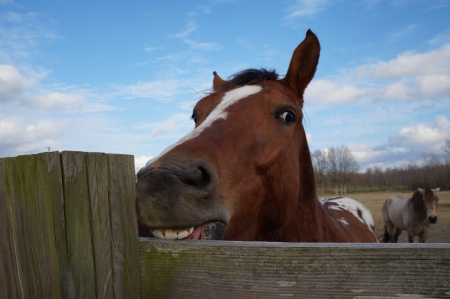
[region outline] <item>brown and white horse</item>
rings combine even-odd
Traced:
[[[391,196],[384,201],[382,208],[382,215],[385,225],[385,232],[382,236],[384,243],[397,243],[398,237],[404,229],[408,234],[408,242],[413,243],[414,238],[417,234],[419,237],[419,242],[424,243],[428,235],[428,228],[430,227],[430,223],[437,223],[437,217],[436,213],[439,199],[437,193],[440,189],[439,188],[433,189],[426,187],[425,190],[419,188],[417,191],[415,191],[412,197],[408,199],[401,196]]]
[[[143,235],[150,230],[155,237],[169,239],[206,239],[308,242],[376,242],[372,216],[366,208],[354,200],[343,198],[318,200],[315,193],[314,173],[302,120],[303,96],[305,89],[314,76],[319,59],[320,45],[315,34],[309,29],[305,38],[294,51],[286,76],[280,80],[275,71],[250,69],[237,74],[228,81],[222,79],[214,72],[213,89],[210,94],[200,100],[193,109],[194,130],[150,161],[137,173],[137,209]]]

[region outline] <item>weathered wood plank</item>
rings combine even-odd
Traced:
[[[63,199],[59,153],[53,152],[2,159],[2,172],[0,180],[0,202],[2,219],[1,238],[2,242],[1,253],[2,264],[0,294],[4,294],[6,298],[56,298],[67,297],[66,286],[69,282],[66,244],[65,241]]]
[[[97,298],[114,298],[113,293],[113,274],[114,270],[112,256],[112,238],[109,196],[108,191],[109,186],[108,165],[108,158],[107,154],[101,153],[90,153],[86,154],[87,172],[88,185],[91,216],[93,245],[94,253],[95,269]]]
[[[380,298],[376,296],[396,298],[402,294],[409,294],[410,298],[450,298],[450,244],[327,244],[240,242],[198,241],[170,241],[141,238],[140,243],[142,283],[142,298],[173,298],[177,297],[190,298],[265,298],[284,297],[307,298]]]
[[[0,159],[0,298],[140,298],[140,282],[139,249],[137,233],[137,222],[135,210],[135,181],[133,156],[96,153],[72,152],[55,152]]]
[[[114,286],[114,292],[115,298],[140,298],[141,289],[140,270],[139,247],[137,231],[137,219],[135,203],[135,187],[134,156],[124,155],[116,155],[108,154],[109,166],[109,191],[111,210],[111,220],[112,226],[113,244]]]
[[[65,208],[68,256],[69,264],[73,278],[74,285],[69,290],[71,296],[75,298],[96,298],[96,287],[95,262],[93,245],[94,241],[91,231],[91,212],[89,196],[87,167],[86,162],[86,154],[82,152],[66,152],[61,152],[61,158],[63,177]]]
[[[6,193],[6,180],[7,174],[5,170],[6,159],[0,159],[0,241],[0,251],[1,255],[0,262],[0,286],[0,297],[5,298],[19,298],[22,296],[18,271],[16,264],[17,257],[14,248],[14,241],[12,231],[9,203]]]

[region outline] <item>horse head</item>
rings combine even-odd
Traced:
[[[315,199],[314,175],[305,133],[302,122],[303,92],[314,76],[319,59],[320,45],[315,34],[309,29],[305,38],[294,51],[285,77],[280,80],[274,71],[258,70],[251,69],[237,74],[229,80],[222,79],[214,71],[213,90],[195,105],[192,116],[196,128],[176,143],[165,150],[156,158],[148,162],[137,174],[137,209],[140,223],[151,230],[155,236],[170,238],[192,238],[240,240],[280,240],[279,231],[287,229],[299,212],[299,201],[304,201],[306,208],[310,199]],[[291,240],[288,233],[283,235],[284,240]]]
[[[438,218],[436,214],[437,212],[439,198],[437,193],[440,189],[441,188],[431,189],[427,186],[424,190],[420,188],[418,189],[421,194],[425,209],[427,212],[428,219],[430,223],[436,223]]]

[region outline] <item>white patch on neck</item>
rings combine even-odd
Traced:
[[[144,168],[151,164],[155,161],[160,157],[169,151],[173,148],[183,143],[200,135],[205,129],[209,127],[217,120],[222,119],[226,119],[227,115],[226,109],[230,106],[242,99],[259,92],[262,90],[261,86],[255,85],[248,85],[230,91],[225,94],[222,100],[219,105],[215,108],[205,120],[202,124],[189,133],[174,144],[168,147],[164,150],[156,157],[148,161],[144,167]]]

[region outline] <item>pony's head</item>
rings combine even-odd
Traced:
[[[437,221],[437,211],[439,198],[438,196],[438,192],[441,188],[431,189],[427,187],[424,189],[419,188],[418,190],[422,196],[422,199],[423,205],[426,211],[428,219],[430,223],[436,223]]]
[[[315,197],[314,175],[305,133],[302,122],[303,95],[306,87],[314,76],[319,59],[320,47],[318,39],[309,29],[305,38],[294,51],[286,76],[281,80],[274,71],[250,69],[237,74],[228,80],[223,80],[214,71],[213,90],[195,105],[192,116],[195,123],[195,129],[148,163],[137,173],[137,210],[141,224],[150,229],[155,236],[168,238],[194,238],[240,240],[277,240],[296,215],[300,204],[309,205],[308,200]]]

